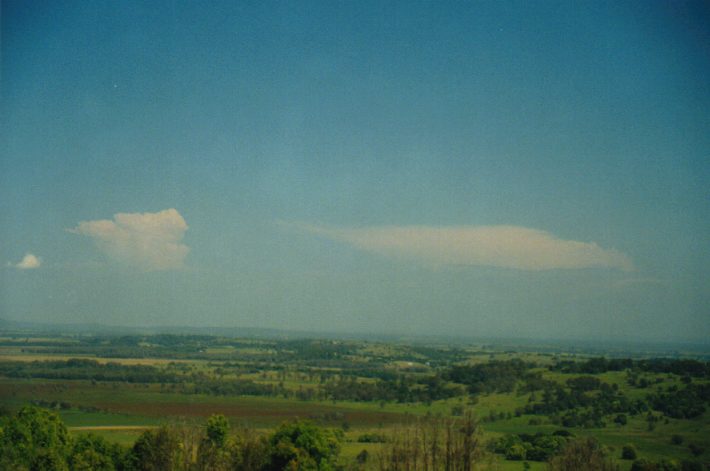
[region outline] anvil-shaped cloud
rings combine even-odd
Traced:
[[[447,227],[425,226],[390,226],[355,228],[346,228],[296,223],[280,223],[288,227],[344,243],[361,250],[387,256],[421,261],[434,266],[456,265],[465,266],[486,266],[525,270],[575,269],[596,267],[621,269],[627,271],[633,270],[633,264],[627,255],[615,250],[601,248],[595,243],[560,239],[545,231],[516,226],[501,225],[495,226],[451,226]]]
[[[148,271],[177,269],[182,267],[189,248],[181,242],[188,225],[176,209],[167,209],[154,213],[115,213],[113,220],[98,220],[81,222],[69,232],[91,237],[102,251],[117,261]]]

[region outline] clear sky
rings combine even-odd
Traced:
[[[696,341],[710,338],[710,13],[706,2],[659,1],[309,2],[34,2],[2,1],[0,184],[0,318],[44,322],[96,322],[119,325],[188,325],[269,327],[322,331],[521,337]]]

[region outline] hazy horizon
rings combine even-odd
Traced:
[[[704,342],[710,337],[710,10],[704,2],[511,2],[433,3],[227,2],[204,7],[165,1],[73,4],[8,1],[1,5],[0,318],[14,321],[142,326],[215,326],[313,331],[551,339]]]
[[[384,342],[424,345],[434,347],[447,346],[457,348],[477,346],[481,348],[522,351],[529,348],[537,352],[564,351],[568,353],[582,353],[592,355],[615,356],[632,354],[637,355],[684,355],[704,357],[710,352],[710,340],[706,338],[694,340],[675,340],[643,338],[632,340],[622,337],[613,338],[569,337],[545,337],[457,334],[441,334],[389,332],[287,329],[246,326],[204,325],[156,325],[130,326],[99,323],[38,323],[19,321],[10,321],[0,318],[0,330],[6,334],[18,338],[30,335],[54,335],[76,337],[97,337],[104,338],[130,336],[148,337],[155,336],[202,336],[227,339],[286,340],[310,340]]]

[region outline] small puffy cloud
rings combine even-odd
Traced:
[[[26,253],[21,261],[12,265],[15,267],[22,270],[35,269],[40,267],[42,262],[40,258],[31,253]]]
[[[116,261],[148,271],[168,270],[181,268],[190,248],[181,242],[188,225],[176,209],[167,209],[156,213],[119,213],[114,215],[113,220],[98,220],[81,222],[69,232],[90,237],[94,240],[98,248]]]
[[[417,260],[436,266],[456,265],[461,266],[486,266],[535,271],[557,269],[575,269],[596,267],[621,269],[625,271],[633,271],[633,265],[628,256],[615,250],[601,248],[595,243],[560,239],[545,231],[516,226],[455,226],[447,227],[425,226],[393,226],[354,228],[342,228],[303,224],[281,223],[286,226],[347,244],[361,250],[397,258]]]

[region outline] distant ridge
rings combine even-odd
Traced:
[[[62,335],[87,335],[110,336],[133,335],[200,335],[233,338],[246,338],[284,340],[317,339],[377,341],[447,347],[478,346],[493,350],[532,351],[554,353],[573,353],[604,356],[688,356],[710,358],[710,339],[706,342],[672,342],[633,340],[626,341],[602,339],[556,339],[456,336],[399,334],[395,333],[333,332],[250,327],[190,326],[132,326],[110,325],[98,323],[42,323],[10,320],[0,318],[0,335],[18,336],[43,334]]]
[[[236,336],[251,337],[276,337],[309,336],[307,332],[301,332],[267,328],[253,328],[205,326],[196,327],[192,326],[133,326],[111,325],[96,323],[40,323],[9,320],[0,318],[0,331],[15,332],[64,334],[81,335],[149,335],[164,334],[187,335],[203,335],[232,337]]]

